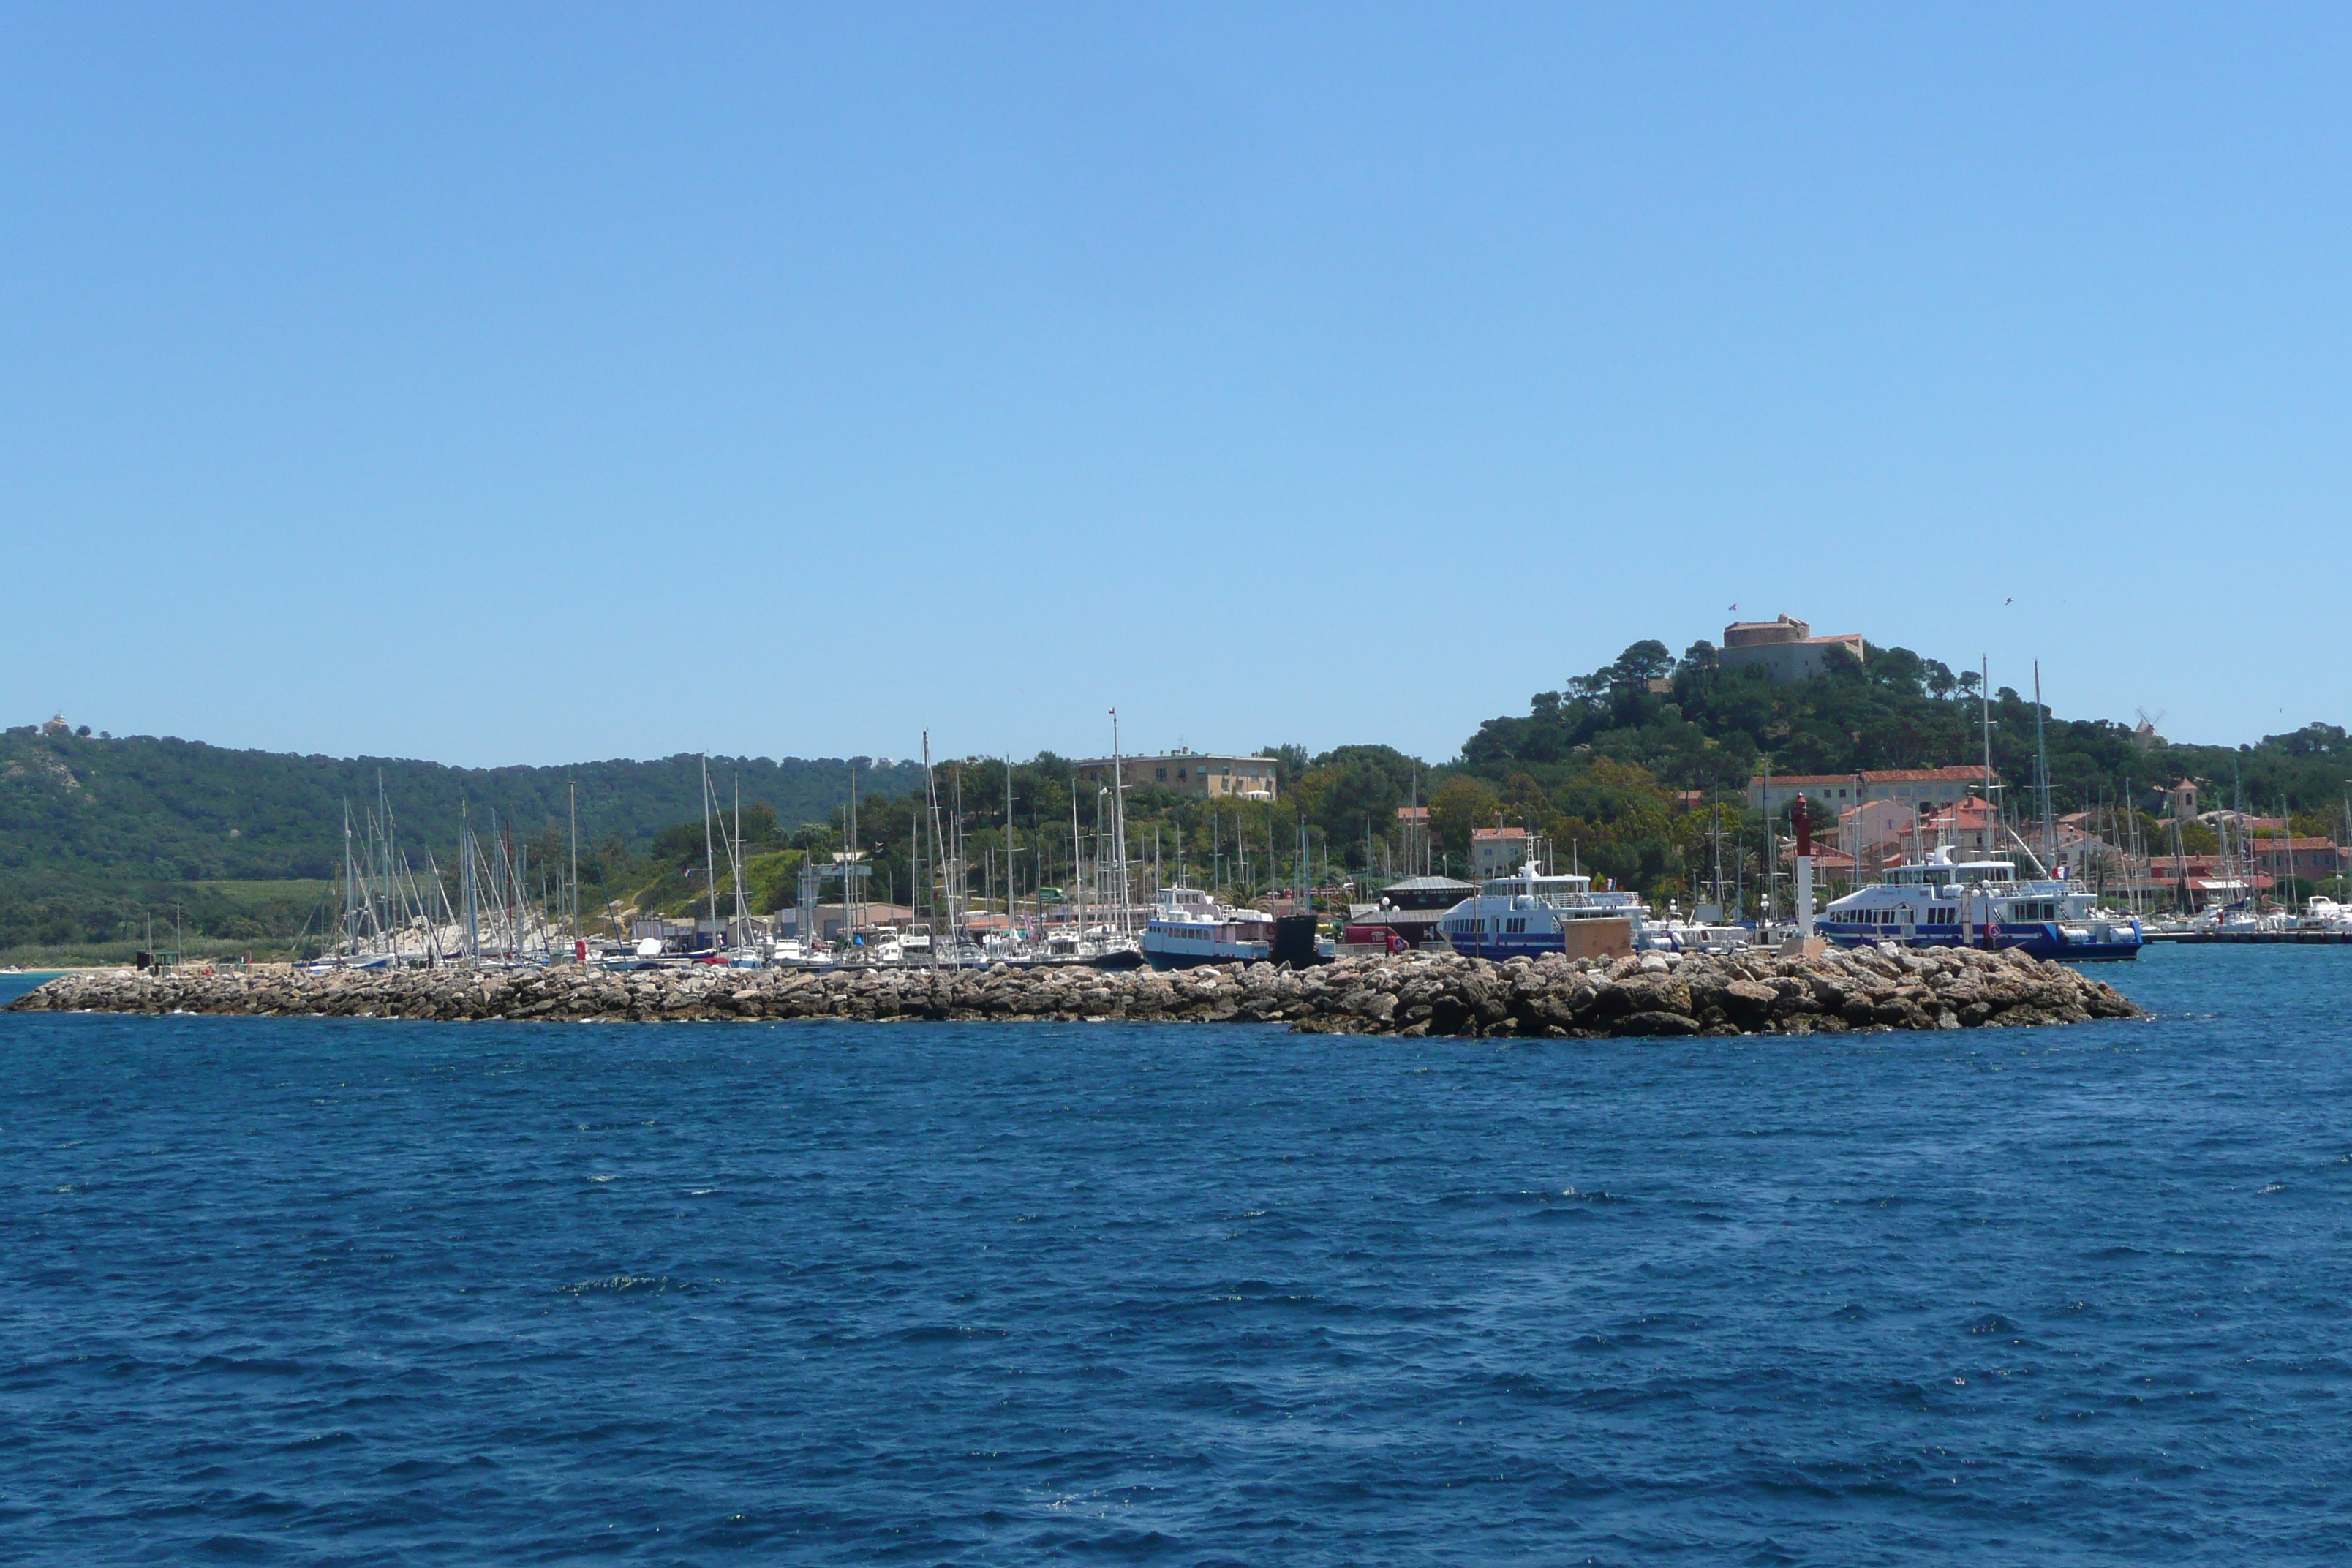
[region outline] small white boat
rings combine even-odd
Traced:
[[[2315,897],[2309,900],[2302,924],[2302,930],[2337,933],[2352,933],[2352,904],[2342,903],[2325,897]]]

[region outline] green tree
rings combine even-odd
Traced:
[[[1492,825],[1502,800],[1496,790],[1481,779],[1463,773],[1447,778],[1431,796],[1429,805],[1431,826],[1436,840],[1447,852],[1467,860],[1473,829]]]

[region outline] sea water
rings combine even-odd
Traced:
[[[2352,949],[2160,949],[2105,974],[2159,1014],[2152,1023],[1848,1037],[1559,1043],[1332,1038],[1231,1026],[441,1025],[347,1020],[4,1016],[5,1309],[0,1320],[0,1560],[332,1563],[505,1561],[1305,1563],[2321,1563],[2352,1557]]]

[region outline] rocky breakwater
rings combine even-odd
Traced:
[[[751,971],[709,967],[622,973],[564,965],[533,970],[305,973],[287,970],[156,974],[91,973],[57,978],[12,1004],[10,1010],[572,1021],[771,1020],[1020,1020],[1285,1023],[1297,1032],[1549,1037],[1812,1033],[2051,1024],[2138,1016],[2139,1009],[2104,983],[2018,952],[1832,949],[1811,956],[1648,954],[1612,960],[1517,959],[1500,963],[1446,955],[1352,959],[1301,971],[1238,964],[1165,974],[1071,967],[968,970]]]

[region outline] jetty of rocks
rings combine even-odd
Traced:
[[[307,973],[286,969],[154,973],[94,972],[56,978],[10,1005],[12,1010],[350,1016],[448,1020],[648,1021],[718,1020],[1284,1022],[1295,1032],[1548,1037],[1812,1033],[2051,1024],[2140,1016],[2138,1008],[2105,984],[2015,951],[1832,949],[1806,955],[1648,953],[1613,959],[1521,958],[1500,963],[1442,953],[1352,958],[1296,971],[1265,963],[1208,966],[1171,973],[1060,968],[760,970],[702,966],[618,973],[569,964],[528,969]]]

